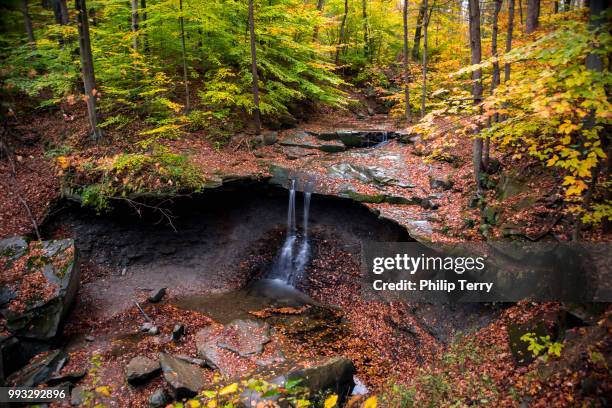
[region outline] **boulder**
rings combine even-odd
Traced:
[[[235,320],[226,326],[221,334],[220,338],[216,344],[220,347],[231,351],[242,357],[247,357],[253,355],[260,354],[263,350],[263,346],[270,341],[269,332],[270,329],[268,324],[258,322],[254,320]]]
[[[61,350],[55,350],[48,353],[39,355],[35,357],[24,367],[9,376],[6,381],[10,386],[29,387],[33,387],[46,382],[56,373],[61,369],[67,360],[67,354]]]
[[[46,381],[46,384],[53,387],[68,383],[75,384],[81,380],[87,375],[88,371],[86,370],[82,370],[80,371],[70,372],[66,374],[60,375],[55,375],[50,378]]]
[[[27,252],[28,248],[28,244],[23,237],[15,236],[16,237],[7,238],[0,241],[0,257],[7,257],[10,259],[16,259],[20,257]]]
[[[190,398],[196,395],[204,386],[204,371],[199,367],[191,364],[183,360],[176,358],[169,354],[163,352],[159,354],[159,358],[164,377],[171,388],[174,399],[179,400],[183,398]]]
[[[35,297],[31,300],[24,301],[25,308],[12,308],[7,303],[0,312],[6,317],[8,330],[20,337],[41,340],[49,340],[58,334],[61,325],[76,297],[79,284],[79,274],[76,248],[73,239],[60,240],[44,241],[24,249],[20,240],[13,240],[13,246],[4,244],[4,251],[9,259],[9,267],[22,257],[29,257],[23,265],[30,265],[27,271],[23,272],[25,280],[30,274],[41,273],[46,282],[46,287],[52,292],[44,297]],[[5,300],[9,298],[18,300],[27,294],[20,293],[20,288],[18,284],[12,293],[4,294]],[[31,249],[36,249],[36,253],[31,253]]]
[[[149,398],[148,403],[149,401],[149,407],[153,408],[157,408],[164,407],[172,401],[170,397],[164,388],[158,388]]]
[[[353,362],[347,358],[341,357],[335,357],[311,367],[293,370],[286,375],[288,381],[301,379],[300,385],[309,389],[312,396],[326,392],[332,392],[338,395],[341,399],[351,394],[355,384],[353,377],[356,372]]]
[[[222,374],[226,374],[224,367],[224,362],[222,354],[219,347],[217,345],[217,341],[219,337],[219,334],[215,334],[215,329],[211,326],[207,326],[197,332],[195,339],[197,352],[198,356],[204,360],[212,368],[220,370]]]
[[[82,386],[77,386],[72,389],[70,402],[72,406],[80,406],[84,402],[86,394],[85,395],[85,390]]]
[[[137,385],[142,384],[157,375],[160,369],[160,363],[158,362],[143,356],[139,356],[132,358],[126,367],[126,380],[132,385]]]
[[[173,329],[172,334],[172,340],[176,342],[180,340],[185,334],[185,326],[182,324],[176,324]]]
[[[151,303],[156,303],[162,300],[166,293],[166,288],[159,288],[156,290],[152,291],[152,294],[148,297],[148,301]]]

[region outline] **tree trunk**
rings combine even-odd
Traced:
[[[505,52],[507,53],[511,51],[512,47],[513,32],[514,22],[515,4],[515,0],[508,0],[509,5],[507,33],[506,42]],[[506,63],[504,67],[505,74],[504,75],[504,81],[508,81],[510,78],[510,73],[511,69],[509,63]]]
[[[427,80],[427,69],[428,47],[428,29],[429,21],[431,14],[425,16],[425,20],[423,26],[423,44],[422,67],[422,84],[421,107],[421,118],[425,116],[426,102]],[[428,0],[423,0],[424,9],[427,10],[428,8]]]
[[[142,25],[144,29],[144,33],[142,34],[144,45],[144,52],[147,53],[149,52],[149,45],[148,36],[145,24],[146,24],[147,18],[147,13],[146,11],[147,7],[146,0],[141,0],[140,4],[141,12],[141,25]]]
[[[28,37],[28,41],[31,43],[35,43],[35,38],[31,19],[28,8],[28,1],[26,0],[22,0],[21,3],[21,10],[23,15],[25,28]]]
[[[339,37],[339,42],[337,50],[336,48],[335,60],[335,64],[338,65],[339,63],[339,58],[340,50],[344,48],[345,34],[345,28],[348,12],[348,0],[344,0],[344,13],[340,28]]]
[[[537,29],[539,24],[540,4],[540,0],[527,0],[527,15],[525,31],[528,35]]]
[[[63,25],[67,25],[69,21],[69,17],[67,5],[65,0],[53,0],[53,10],[56,24]]]
[[[319,28],[318,24],[314,26],[313,35],[313,40],[316,41],[317,41],[319,32]],[[318,0],[317,5],[317,10],[321,13],[322,13],[324,6],[324,0]]]
[[[522,4],[522,0],[518,0],[519,8],[520,25],[522,26],[524,24],[523,9]]]
[[[497,41],[499,26],[498,27],[499,15],[503,0],[494,0],[494,8],[491,43],[491,56],[495,60],[498,56]],[[492,94],[501,81],[500,76],[500,67],[498,61],[494,60],[492,66],[493,70],[491,84],[491,94]],[[484,142],[483,151],[483,158],[482,162],[485,169],[487,169],[489,165],[490,153],[490,138],[487,136]],[[492,118],[489,118],[489,128],[494,123],[499,122],[499,114],[495,113]]]
[[[419,61],[419,54],[420,42],[423,24],[425,17],[427,7],[424,0],[422,0],[419,10],[419,15],[418,13],[415,29],[413,44],[412,53],[412,57],[414,61]]]
[[[367,11],[367,0],[362,0],[362,24],[363,28],[364,50],[364,55],[367,61],[371,60],[370,48],[369,29]]]
[[[252,82],[254,104],[254,108],[253,112],[254,116],[254,122],[255,132],[258,136],[261,132],[261,124],[259,104],[259,90],[257,66],[256,49],[256,43],[254,21],[254,0],[249,0],[249,13],[248,18],[250,34],[250,42],[252,65],[251,63],[252,73]]]
[[[133,34],[133,43],[132,47],[136,52],[138,49],[138,37],[139,23],[138,4],[138,0],[131,0],[131,27]]]
[[[89,31],[89,24],[86,4],[86,0],[75,0],[75,8],[77,12],[77,21],[79,37],[79,47],[82,73],[85,95],[88,111],[88,117],[91,130],[91,139],[96,142],[102,137],[102,133],[98,126],[98,118],[96,108],[96,86],[92,52]]]
[[[67,7],[66,0],[53,0],[52,6],[55,20],[56,24],[61,25],[67,25],[69,21],[69,16]],[[58,33],[58,42],[61,47],[65,46],[64,45],[64,39],[62,35]]]
[[[181,33],[182,53],[183,76],[185,89],[185,107],[186,111],[190,111],[190,95],[188,78],[188,74],[186,56],[185,33],[184,29],[183,6],[182,7],[183,1],[179,0],[180,18],[179,17]]]
[[[471,64],[476,65],[481,63],[482,51],[481,44],[480,13],[479,0],[469,0],[469,29],[471,57]],[[481,190],[480,178],[482,169],[482,159],[483,141],[478,135],[479,129],[474,130],[476,135],[473,142],[473,169],[474,177],[479,193]],[[482,69],[477,69],[472,74],[473,85],[472,90],[473,103],[478,106],[481,102],[482,96]]]
[[[589,6],[590,10],[589,17],[589,24],[591,29],[600,31],[604,27],[606,22],[603,16],[607,9],[609,0],[590,0]],[[583,197],[582,207],[586,213],[590,210],[592,198],[597,185],[597,180],[604,164],[604,160],[600,160],[592,171],[591,181]],[[585,63],[587,70],[599,73],[603,72],[605,65],[604,60],[601,54],[592,52],[587,57]],[[587,132],[592,131],[596,124],[595,111],[591,110],[583,125],[584,131]],[[600,143],[604,150],[608,150],[609,139],[605,133],[610,127],[599,130]],[[577,215],[573,237],[574,240],[579,240],[583,222],[581,216]],[[592,48],[597,48],[598,44],[591,44]],[[606,197],[610,195],[609,189],[606,190]],[[606,179],[610,176],[607,173]],[[606,160],[610,160],[609,156]]]
[[[406,121],[409,123],[411,120],[410,95],[409,85],[410,78],[408,56],[408,0],[404,0],[403,9],[403,61],[404,79],[405,101],[405,111]]]

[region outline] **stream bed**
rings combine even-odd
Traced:
[[[205,381],[212,381],[214,372],[220,372],[226,379],[239,378],[256,373],[267,375],[299,366],[308,367],[324,358],[344,358],[355,370],[358,392],[376,388],[394,377],[404,376],[431,360],[458,332],[472,330],[488,324],[495,312],[479,305],[430,305],[380,302],[364,299],[360,294],[360,249],[364,241],[414,241],[401,226],[382,219],[362,205],[347,199],[290,191],[264,184],[256,184],[235,189],[176,199],[167,205],[168,213],[148,211],[138,215],[128,206],[100,216],[67,203],[55,213],[42,228],[45,240],[74,236],[81,273],[81,285],[76,303],[66,321],[63,337],[57,342],[72,355],[65,370],[77,370],[98,353],[106,362],[101,374],[131,403],[150,394],[162,385],[160,377],[136,388],[125,385],[124,370],[130,359],[142,355],[155,358],[158,352],[203,359]],[[298,273],[279,273],[285,251],[293,241],[297,242],[288,261],[291,268],[304,268]],[[148,296],[162,288],[167,289],[161,301],[147,301]],[[308,257],[301,259],[297,249],[306,245]],[[155,334],[141,330],[145,324],[155,325]],[[178,340],[174,337],[178,326],[184,326]],[[260,330],[262,341],[253,343],[254,339]]]

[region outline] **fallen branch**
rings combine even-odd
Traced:
[[[146,319],[148,321],[151,323],[155,323],[154,322],[144,311],[141,307],[139,303],[136,301],[134,302],[137,307]]]

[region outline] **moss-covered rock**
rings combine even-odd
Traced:
[[[79,274],[76,248],[72,239],[31,242],[26,250],[17,258],[5,258],[1,260],[7,269],[7,276],[11,279],[3,282],[13,293],[8,302],[0,306],[2,314],[6,317],[8,330],[19,337],[32,339],[43,340],[51,339],[57,335],[61,325],[76,297],[79,284]]]

